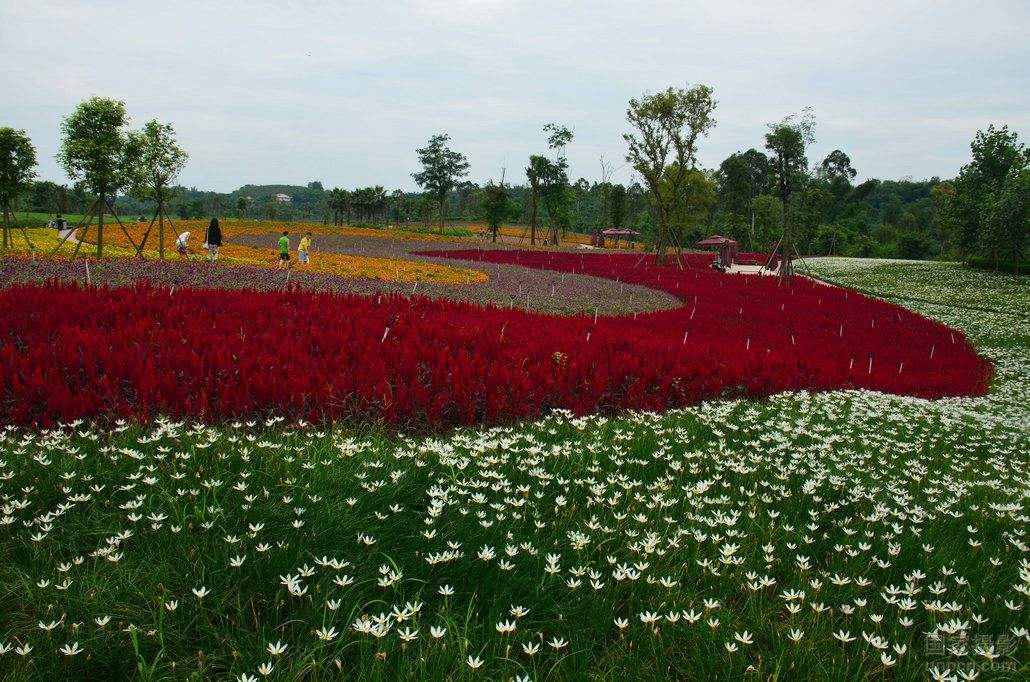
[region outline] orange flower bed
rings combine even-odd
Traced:
[[[372,279],[384,281],[417,282],[451,284],[471,284],[485,281],[490,278],[483,272],[468,268],[399,259],[370,257],[317,251],[317,237],[314,241],[310,264],[303,265],[293,263],[293,267],[350,279]],[[227,221],[222,224],[224,237],[247,234],[269,234],[269,248],[265,249],[229,243],[223,245],[219,252],[219,263],[247,265],[263,267],[277,267],[279,262],[276,234],[282,227],[271,222],[255,221]],[[208,221],[176,221],[173,228],[166,226],[164,237],[166,258],[178,258],[174,245],[177,234],[187,230],[191,233],[189,258],[193,260],[207,258],[202,246]],[[104,237],[105,247],[113,247],[109,254],[114,257],[133,257],[132,245],[124,232],[116,225],[106,225]],[[360,234],[329,226],[294,224],[287,228],[294,234],[309,232],[316,234]],[[158,229],[155,224],[146,243],[144,254],[150,258],[158,256]],[[147,223],[125,223],[127,230],[137,245],[142,241]],[[92,229],[85,234],[85,243],[96,244],[96,231]],[[382,231],[364,228],[349,228],[377,233]]]

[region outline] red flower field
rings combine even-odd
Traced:
[[[28,424],[105,417],[144,419],[160,414],[209,420],[276,414],[313,420],[336,418],[429,428],[527,418],[559,406],[580,413],[626,409],[658,410],[718,397],[763,396],[786,390],[864,388],[931,398],[985,393],[992,370],[960,333],[891,304],[801,278],[782,288],[774,278],[719,274],[705,267],[711,257],[694,255],[658,268],[652,256],[508,251],[436,252],[432,255],[590,274],[663,289],[685,302],[679,309],[619,317],[560,317],[455,302],[393,296],[368,297],[295,290],[285,292],[155,288],[143,283],[133,288],[82,288],[73,284],[19,285],[0,291],[0,423]]]

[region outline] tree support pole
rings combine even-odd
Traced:
[[[13,234],[10,228],[11,223],[20,230],[26,243],[31,251],[36,250],[25,227],[18,223],[15,213],[8,200],[4,206],[4,228],[5,248],[14,248],[14,241]]]
[[[85,228],[88,229],[97,201],[95,200],[90,206],[86,213],[76,227],[68,231],[51,253],[50,256],[55,255],[69,238],[85,225]],[[72,256],[73,260],[78,250],[78,244],[82,242],[80,240],[76,240],[77,244],[75,251]]]
[[[120,219],[114,207],[109,200],[108,201],[105,196],[105,202],[121,228],[123,232],[132,245],[136,250],[139,257],[143,258],[141,249],[136,244],[131,235]]]
[[[142,252],[149,237],[149,235],[153,227],[155,221],[157,220],[159,207],[155,212],[155,213],[149,224],[147,229],[144,234],[140,244],[138,248],[137,254],[142,256]]]

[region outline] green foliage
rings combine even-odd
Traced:
[[[1019,262],[1025,258],[1030,245],[1030,182],[1030,168],[1013,165],[1007,174],[1001,187],[986,196],[982,207],[983,241],[987,250],[995,260],[1001,259]]]
[[[991,206],[995,201],[997,193],[1002,191],[1011,170],[1024,168],[1030,164],[1030,152],[1018,139],[1018,135],[1004,126],[999,129],[992,125],[985,131],[978,131],[971,145],[972,161],[962,168],[954,183],[953,192],[940,197],[942,210],[948,214],[947,220],[956,227],[955,241],[957,249],[965,254],[997,257],[1008,231],[998,219],[988,220],[993,215],[999,216]]]
[[[520,208],[511,200],[507,186],[502,182],[494,184],[492,180],[483,188],[483,195],[481,206],[483,213],[492,235],[492,240],[496,242],[497,231],[501,224],[517,217]]]
[[[782,202],[779,197],[767,194],[763,194],[755,198],[752,204],[754,219],[754,227],[749,233],[748,249],[760,252],[768,252],[772,246],[780,237],[783,227],[783,209]]]
[[[973,268],[1021,275],[1027,275],[1028,266],[1025,261],[1005,260],[989,258],[977,256],[967,258],[965,264]]]
[[[791,199],[794,192],[803,187],[808,181],[806,146],[814,141],[814,129],[815,123],[810,110],[806,109],[800,116],[792,114],[781,121],[768,126],[769,130],[765,137],[766,148],[770,151],[773,157],[773,178],[785,210],[791,206]],[[781,278],[790,276],[790,259],[796,247],[793,222],[785,213],[783,234],[780,241],[780,251],[784,263],[787,267],[781,268]]]
[[[73,113],[62,121],[62,141],[58,159],[68,176],[81,183],[94,195],[111,197],[131,183],[133,162],[131,155],[133,151],[126,128],[128,123],[124,102],[107,98],[93,97],[78,105]]]
[[[611,188],[611,192],[609,198],[609,202],[610,223],[612,228],[619,229],[623,227],[625,219],[627,207],[627,192],[625,187],[620,184],[614,184]]]
[[[769,131],[765,136],[766,147],[773,156],[772,172],[773,182],[778,189],[781,200],[787,202],[791,194],[806,183],[808,178],[806,147],[814,141],[814,129],[815,123],[810,111],[806,109],[800,116],[793,114],[787,117],[780,122],[768,125]]]
[[[23,191],[27,189],[35,176],[36,156],[36,151],[28,135],[22,130],[17,130],[10,127],[0,127],[0,204],[6,206]]]
[[[719,203],[722,210],[750,221],[751,203],[758,196],[768,191],[771,185],[771,164],[769,158],[761,152],[753,148],[743,153],[736,152],[723,161],[716,177],[719,184]]]
[[[188,155],[177,143],[174,128],[170,125],[151,120],[139,132],[129,132],[127,140],[128,157],[133,161],[129,171],[132,185],[131,192],[137,197],[152,200],[163,206],[171,196],[173,184],[187,161]]]
[[[644,179],[649,191],[657,230],[655,245],[659,262],[663,262],[670,235],[669,230],[672,210],[686,176],[696,165],[697,144],[700,137],[704,136],[717,124],[713,115],[717,104],[711,87],[704,85],[699,85],[686,89],[670,89],[629,101],[626,118],[636,131],[623,136],[628,145],[627,160]],[[676,169],[670,176],[665,173],[671,165]]]
[[[259,679],[259,666],[274,667],[267,679],[598,679],[732,679],[915,680],[950,664],[1014,664],[990,679],[1025,679],[1026,641],[1008,634],[1025,626],[1022,570],[1028,461],[1028,342],[1020,315],[1027,309],[1025,281],[943,264],[818,259],[816,272],[909,305],[964,332],[1001,368],[988,397],[930,401],[863,391],[783,394],[756,401],[719,401],[659,414],[578,417],[560,411],[539,422],[434,435],[385,435],[373,429],[268,420],[210,425],[165,420],[143,424],[0,431],[0,466],[8,493],[0,583],[6,653],[0,656],[3,679]],[[1013,649],[999,658],[939,656],[927,634],[957,627],[971,647],[1004,640]],[[74,642],[82,649],[76,656],[59,653]],[[987,302],[997,311],[969,310]],[[30,644],[30,655],[9,650]],[[472,672],[469,657],[484,664]]]
[[[445,200],[448,193],[454,188],[457,181],[468,174],[469,164],[464,155],[449,148],[446,144],[451,140],[448,134],[435,134],[429,140],[427,146],[416,150],[422,170],[411,175],[416,183],[436,199],[439,205],[440,226],[443,226]]]
[[[663,201],[667,201],[670,208],[670,236],[674,245],[690,249],[693,243],[705,235],[709,212],[716,199],[716,183],[702,171],[696,170],[687,171],[679,187],[674,189],[674,176],[678,174],[678,169],[674,164],[667,169],[660,188],[663,194]]]
[[[826,156],[820,166],[820,170],[823,175],[832,182],[839,179],[845,181],[849,186],[851,181],[856,177],[857,171],[852,167],[850,157],[843,150],[836,149]]]

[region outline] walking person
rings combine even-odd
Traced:
[[[279,257],[278,268],[281,269],[290,267],[289,243],[289,233],[285,229],[279,239]]]
[[[309,264],[309,251],[311,247],[311,238],[312,234],[309,230],[302,238],[299,243],[298,250],[298,262],[301,264]]]
[[[222,244],[222,234],[217,217],[213,217],[209,224],[205,241],[209,262],[213,262],[217,259],[219,249]]]

